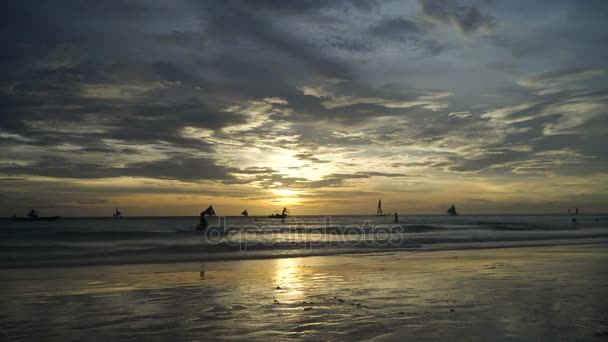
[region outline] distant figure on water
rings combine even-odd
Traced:
[[[207,209],[200,213],[200,220],[199,225],[195,228],[198,230],[203,230],[207,228],[207,222],[205,218],[205,216],[216,216],[216,214],[212,205],[207,208]]]
[[[377,209],[377,216],[383,216],[382,206],[381,201],[381,199],[379,199]]]
[[[579,208],[577,208],[579,207],[575,208],[575,215],[578,215],[579,213]]]
[[[11,218],[12,221],[55,221],[59,219],[61,217],[57,216],[45,217],[41,217],[36,209],[31,209],[26,216],[27,217],[18,217],[14,214]]]
[[[121,218],[122,216],[122,212],[119,211],[118,208],[115,208],[115,212],[113,213],[113,217],[116,218]]]
[[[243,216],[248,216],[249,215],[247,210],[245,210],[240,214]]]
[[[33,209],[31,209],[31,211],[25,216],[35,218],[39,218],[39,214],[37,210]]]
[[[287,216],[288,212],[288,210],[285,206],[280,214],[276,213],[269,216],[269,218],[279,218],[284,220]]]
[[[573,223],[576,223],[577,221],[576,217],[573,217],[572,220]]]
[[[198,230],[204,230],[207,226],[207,221],[206,221],[204,212],[201,212],[200,214],[199,225],[195,228]]]
[[[453,205],[445,212],[450,216],[457,216],[458,214],[455,208],[455,205]]]
[[[398,218],[398,214],[396,211],[394,214],[394,223],[398,223],[399,222]]]

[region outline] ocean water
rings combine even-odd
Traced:
[[[405,249],[447,249],[600,242],[608,241],[608,215],[579,215],[575,224],[568,215],[467,215],[454,217],[429,215],[425,216],[399,216],[399,223],[393,223],[393,216],[309,216],[291,217],[285,220],[262,217],[226,217],[209,219],[210,228],[205,232],[194,230],[198,222],[198,217],[127,217],[119,219],[105,218],[63,218],[54,222],[13,222],[5,219],[0,222],[0,268],[27,267],[100,265],[265,258],[283,256],[319,255]],[[221,229],[225,234],[218,234]]]

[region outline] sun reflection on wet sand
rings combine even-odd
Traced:
[[[302,290],[304,282],[302,278],[306,276],[303,272],[303,260],[300,258],[286,258],[282,259],[278,259],[274,260],[274,280],[277,285],[276,289],[281,291],[277,293],[280,297],[280,301],[289,301],[291,302],[301,300],[303,299],[304,295]]]

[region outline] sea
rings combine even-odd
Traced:
[[[199,217],[64,218],[51,222],[40,221],[16,222],[6,219],[0,220],[0,268],[45,267],[184,262],[268,258],[291,256],[324,255],[410,250],[415,251],[571,244],[603,243],[608,241],[608,215],[577,215],[574,223],[572,215],[467,215],[457,216],[435,215],[402,215],[396,223],[393,216],[297,216],[280,219],[264,217],[218,217],[208,218],[209,227],[203,231],[196,229]]]

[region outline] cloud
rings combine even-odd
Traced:
[[[519,85],[529,88],[536,89],[535,94],[540,96],[554,94],[563,91],[567,88],[573,88],[580,87],[580,82],[588,79],[605,75],[608,70],[604,68],[590,67],[574,67],[572,68],[560,69],[537,74],[517,81]]]
[[[419,0],[421,7],[423,17],[433,22],[444,24],[452,24],[463,34],[467,35],[478,32],[488,33],[493,31],[495,24],[493,17],[482,13],[478,8],[460,5],[455,1],[443,0]]]
[[[308,152],[304,152],[296,154],[293,156],[299,159],[315,163],[330,163],[331,161],[326,160],[322,160],[314,156],[312,153]]]
[[[416,37],[424,33],[425,31],[421,25],[412,20],[397,17],[397,18],[384,19],[371,26],[369,32],[379,37],[386,37],[397,40],[404,39],[404,40],[411,36]]]
[[[605,69],[582,67],[577,67],[536,74],[518,81],[518,84],[531,89],[531,93],[534,97],[531,102],[490,110],[481,115],[482,118],[489,119],[493,125],[504,126],[533,121],[543,120],[543,135],[578,134],[586,134],[585,125],[608,112],[608,94],[604,91],[585,91],[585,86],[581,84],[573,87],[572,83],[584,81],[590,78],[606,75]]]
[[[368,104],[390,108],[402,108],[419,107],[431,110],[437,110],[445,108],[446,104],[440,101],[449,96],[452,94],[445,92],[436,92],[430,91],[425,93],[410,95],[411,99],[393,99],[374,97],[359,97],[347,95],[336,95],[330,91],[326,91],[322,88],[306,87],[299,87],[303,94],[316,97],[323,98],[322,106],[328,109],[333,109],[343,107],[347,107],[364,104]]]
[[[606,74],[606,69],[593,67],[577,67],[571,68],[550,71],[534,75],[522,81],[522,84],[527,85],[542,84],[548,82],[567,82],[578,81]]]
[[[188,182],[208,180],[228,180],[234,178],[228,173],[231,169],[217,165],[213,159],[205,158],[179,157],[154,161],[128,163],[123,167],[114,167],[106,165],[82,162],[75,162],[71,159],[58,157],[44,157],[38,161],[27,165],[9,164],[0,164],[0,172],[10,174],[31,175],[61,178],[105,178],[125,176],[177,180]]]
[[[347,182],[355,180],[368,179],[374,177],[381,177],[398,178],[407,177],[406,175],[397,173],[389,173],[370,171],[360,171],[362,172],[350,173],[337,173],[328,175],[319,180],[311,181],[299,185],[304,187],[313,189],[317,188],[336,187],[341,187],[346,186]]]
[[[430,54],[438,54],[446,49],[448,45],[430,37],[427,26],[423,23],[400,17],[395,18],[386,18],[381,20],[369,27],[368,32],[373,38],[373,42],[382,41],[390,43],[399,42],[415,49],[420,49]]]
[[[421,0],[417,3],[349,0],[327,1],[230,0],[218,1],[83,3],[60,1],[50,4],[26,0],[0,4],[0,32],[5,48],[0,58],[0,176],[7,179],[20,178],[34,190],[5,195],[27,202],[37,195],[32,182],[45,182],[48,192],[75,206],[79,202],[103,206],[112,194],[131,196],[143,193],[196,195],[201,183],[211,196],[275,199],[272,189],[291,188],[302,194],[342,192],[335,197],[374,196],[380,191],[421,191],[452,179],[472,190],[480,181],[492,189],[519,177],[597,175],[608,160],[605,144],[607,93],[604,3],[502,4],[484,1]],[[427,185],[411,188],[410,177],[429,177]],[[90,185],[98,180],[115,186],[94,188],[98,195],[89,195]],[[120,187],[125,178],[135,185]]]

